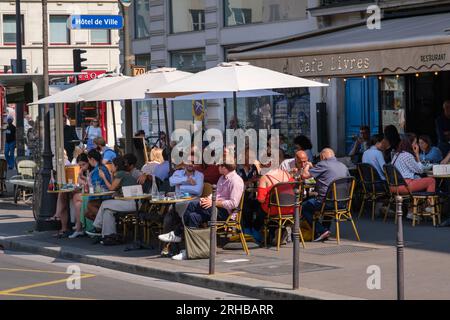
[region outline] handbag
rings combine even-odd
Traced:
[[[85,133],[83,140],[83,143],[86,144],[87,144],[88,141],[88,137],[90,126],[88,126]]]
[[[205,259],[209,258],[210,254],[210,228],[191,228],[185,226],[184,229],[185,242],[187,258],[190,259]]]

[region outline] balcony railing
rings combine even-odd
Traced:
[[[332,6],[341,6],[358,4],[374,2],[375,1],[367,0],[321,0],[320,5],[321,7]]]

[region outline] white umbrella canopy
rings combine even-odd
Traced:
[[[81,96],[95,90],[98,90],[110,85],[123,81],[129,77],[121,75],[109,75],[101,77],[83,83],[72,87],[68,89],[59,92],[55,94],[33,102],[29,105],[42,104],[72,103],[76,103],[84,101]],[[103,101],[102,99],[97,101]]]
[[[179,96],[175,98],[167,99],[170,101],[199,100],[226,99],[233,99],[233,92],[206,92],[208,93],[203,93],[183,96]],[[252,97],[273,96],[279,96],[283,94],[270,90],[252,90],[248,91],[240,91],[236,93],[237,98],[248,98]]]
[[[129,78],[123,82],[111,84],[111,85],[85,94],[81,97],[86,101],[100,101],[109,100],[113,101],[122,100],[141,100],[145,99],[145,94],[148,90],[163,86],[175,81],[185,78],[192,75],[191,73],[180,71],[175,68],[157,68],[138,76]]]
[[[235,92],[252,90],[309,87],[320,87],[329,85],[274,71],[269,69],[253,66],[247,62],[223,62],[216,67],[199,72],[190,77],[176,81],[165,86],[149,90],[147,97],[160,98],[173,98],[178,96],[185,95],[208,92],[225,92],[223,91]]]

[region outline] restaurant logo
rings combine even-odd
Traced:
[[[420,57],[421,62],[425,63],[430,62],[445,61],[446,59],[446,53],[442,53],[438,54],[434,54],[422,55]]]
[[[367,71],[370,67],[370,58],[366,57],[352,57],[332,56],[325,59],[320,59],[314,58],[310,60],[304,59],[299,59],[299,73],[321,73],[330,71],[334,72],[339,71],[343,72],[360,71]]]

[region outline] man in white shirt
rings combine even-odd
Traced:
[[[308,156],[306,152],[302,150],[298,150],[295,155],[295,158],[287,159],[282,162],[280,166],[280,169],[285,170],[285,171],[294,173],[294,174],[298,172],[301,174],[304,169],[309,162],[308,160]]]

